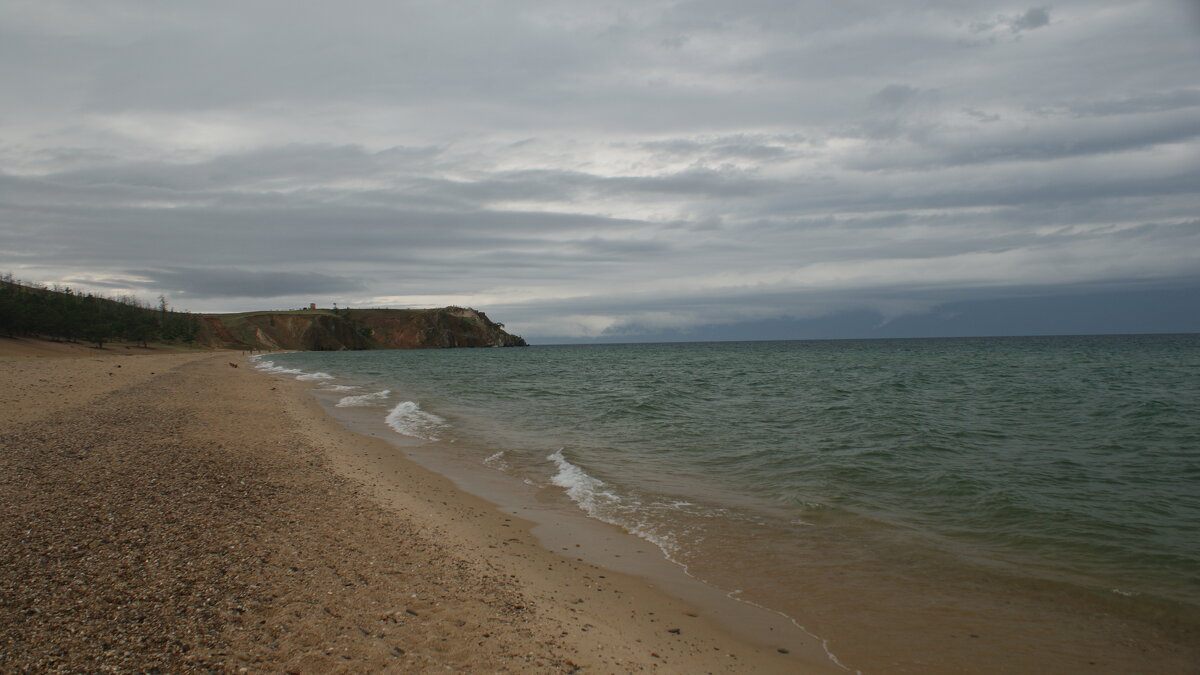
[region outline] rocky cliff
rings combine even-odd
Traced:
[[[310,351],[333,350],[399,349],[526,346],[524,340],[503,330],[503,325],[493,322],[482,312],[470,308],[449,307],[429,310],[354,309],[332,310],[311,310],[204,315],[200,341],[214,347],[251,348],[269,350],[293,349]]]

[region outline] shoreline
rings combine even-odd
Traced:
[[[529,523],[457,488],[446,478],[423,469],[378,439],[355,434],[324,413],[303,383],[263,376],[228,353],[155,354],[129,358],[96,352],[79,358],[3,360],[11,384],[0,434],[3,594],[0,610],[0,668],[20,670],[239,670],[254,672],[430,672],[448,667],[473,672],[841,672],[732,637],[694,608],[638,578],[548,551],[539,545]]]
[[[381,440],[412,463],[453,484],[454,488],[471,498],[480,499],[503,514],[519,518],[523,528],[532,535],[536,545],[553,555],[628,575],[694,607],[698,615],[710,618],[719,629],[760,648],[792,655],[803,665],[816,666],[834,672],[855,672],[845,666],[829,648],[828,642],[811,632],[784,612],[744,599],[693,574],[686,565],[674,559],[654,541],[633,534],[618,525],[590,516],[564,494],[547,495],[528,484],[452,453],[445,446],[396,432],[379,414],[381,407],[336,408],[336,403],[348,392],[318,388],[327,380],[293,380],[294,375],[267,372],[289,383],[300,384],[319,411],[337,425],[359,435]],[[365,477],[387,472],[382,456],[365,469]]]
[[[1150,603],[1088,587],[1054,583],[966,561],[964,565],[938,549],[916,549],[885,538],[899,533],[882,532],[846,518],[804,524],[815,536],[796,540],[767,526],[740,531],[715,520],[703,534],[712,544],[682,552],[686,561],[697,563],[697,575],[707,588],[742,589],[737,598],[782,610],[829,641],[831,651],[853,668],[882,672],[918,668],[923,672],[1008,672],[1049,668],[1057,672],[1188,672],[1196,662],[1192,630]],[[580,501],[551,476],[555,465],[537,460],[558,445],[507,433],[503,424],[483,424],[482,429],[499,431],[494,438],[486,433],[444,435],[436,428],[427,433],[418,418],[415,435],[444,438],[405,448],[419,462],[509,511],[536,519],[575,514],[594,540],[603,542],[610,533],[597,521],[583,516]],[[405,389],[402,382],[369,377],[382,365],[338,371],[334,361],[296,357],[282,360],[294,375],[329,377],[316,371],[342,372],[324,384],[366,385],[349,391],[313,392],[325,401],[327,411],[360,432],[393,439],[411,425],[408,419],[383,421],[387,406],[332,408],[342,396],[380,389]],[[416,417],[427,413],[438,423],[445,414],[455,426],[472,412],[433,397],[428,411],[419,385],[391,397],[413,407]],[[500,473],[489,463],[501,452],[527,446],[542,449]],[[711,602],[661,582],[660,586],[705,608],[731,604],[723,591]],[[541,545],[552,550],[579,553],[579,539]],[[611,567],[602,550],[585,553],[587,560]],[[767,553],[745,565],[743,552]],[[772,631],[763,628],[745,637],[751,641]],[[859,545],[866,539],[884,545],[873,549]],[[617,562],[630,564],[632,556],[624,554]],[[487,400],[476,398],[472,405],[483,407]],[[644,570],[632,570],[636,576],[648,577]]]
[[[265,376],[233,352],[133,353],[124,349],[75,351],[66,358],[15,358],[0,339],[0,367],[11,384],[0,401],[0,570],[0,670],[63,672],[126,670],[293,672],[434,672],[449,668],[473,672],[843,672],[826,659],[818,640],[804,647],[761,625],[739,634],[713,607],[734,604],[720,591],[710,604],[638,570],[611,571],[615,565],[662,559],[656,548],[628,555],[631,535],[581,514],[584,530],[568,522],[549,545],[541,511],[561,507],[544,501],[485,499],[454,483],[456,472],[430,470],[396,450],[394,431],[374,435],[330,416],[312,392],[322,382]],[[1058,672],[1192,672],[1196,644],[1174,634],[1169,615],[1131,624],[1113,613],[1110,598],[1068,609],[1050,588],[996,588],[995,602],[974,607],[982,621],[961,641],[938,634],[948,624],[929,617],[949,609],[941,595],[897,595],[868,574],[856,587],[829,583],[837,574],[893,573],[904,560],[882,559],[871,569],[837,568],[815,576],[791,566],[786,573],[806,582],[800,614],[849,666],[869,672],[904,671],[918,663],[922,672],[961,672],[962,663],[976,663],[980,672],[1012,672],[1011,664],[1087,664]],[[928,660],[914,661],[888,642],[889,632],[907,635]],[[766,577],[755,599],[781,587]],[[1068,651],[1046,660],[1046,645]],[[1001,635],[993,618],[1012,628]]]
[[[313,393],[323,382],[262,373],[300,395],[289,411],[297,424],[310,425],[315,434],[345,439],[329,448],[335,470],[370,489],[376,501],[401,510],[433,508],[438,525],[449,528],[452,536],[509,554],[492,563],[508,563],[507,573],[528,581],[524,586],[552,604],[562,595],[585,595],[606,590],[624,600],[601,608],[600,612],[618,617],[646,617],[641,629],[620,628],[623,634],[648,635],[665,630],[669,636],[683,635],[689,626],[707,641],[719,641],[723,635],[767,659],[750,669],[755,672],[820,673],[851,673],[832,660],[821,641],[781,613],[728,597],[726,593],[688,574],[681,566],[665,558],[658,548],[614,525],[598,521],[573,508],[566,520],[561,513],[475,481],[463,484],[461,472],[439,470],[438,465],[407,454],[426,444],[420,440],[400,435],[381,422],[355,423],[339,419]],[[566,564],[566,574],[544,588],[542,572]],[[730,625],[731,619],[713,616],[721,606],[746,623],[742,631]],[[661,626],[672,615],[686,619],[680,628]],[[474,518],[465,521],[458,513],[464,503],[474,509]],[[701,661],[685,670],[729,667]],[[782,642],[770,640],[777,632],[796,632]],[[557,620],[565,622],[580,612],[566,607],[568,613]],[[499,539],[495,528],[511,528]],[[361,449],[353,450],[352,444],[366,442]],[[481,514],[491,510],[492,522]],[[413,491],[414,484],[422,484],[421,491]],[[326,404],[342,396],[338,392]]]

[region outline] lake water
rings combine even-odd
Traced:
[[[641,537],[696,577],[745,600],[785,613],[822,638],[849,668],[872,672],[1014,672],[1032,667],[1048,672],[1193,672],[1200,660],[1200,335],[542,346],[519,349],[392,351],[272,354],[259,360],[262,369],[311,380],[342,408],[373,416],[397,433],[425,440],[424,451],[447,454],[523,485],[559,493],[568,506]]]

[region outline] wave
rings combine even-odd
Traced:
[[[348,407],[371,406],[379,405],[379,402],[386,400],[390,394],[390,390],[384,390],[376,392],[360,395],[345,396],[337,403],[335,407]]]
[[[603,481],[588,474],[580,467],[572,463],[563,456],[563,450],[559,449],[546,457],[558,466],[558,473],[551,478],[551,483],[563,488],[569,497],[591,516],[604,520],[607,513],[604,507],[611,507],[620,504],[620,498],[609,490],[605,489],[606,485]]]
[[[264,359],[260,356],[251,356],[251,360],[254,364],[256,369],[267,373],[279,375],[294,375],[296,380],[307,381],[313,381],[328,380],[335,379],[333,375],[323,372],[307,373],[300,369],[283,367],[278,365],[272,361]]]
[[[482,463],[487,466],[502,471],[508,471],[510,468],[509,464],[503,459],[506,451],[499,451],[485,458]]]
[[[647,514],[640,501],[631,500],[627,502],[609,488],[605,482],[591,475],[565,458],[560,448],[546,457],[557,465],[558,471],[551,479],[551,483],[564,489],[569,498],[591,517],[619,527],[657,546],[670,561],[678,563],[673,556],[678,548],[673,536],[659,531],[659,527],[646,518]]]
[[[295,379],[303,381],[317,381],[321,380],[334,379],[334,376],[330,374],[322,372],[315,372],[313,373],[309,373],[298,375]]]
[[[569,497],[574,501],[590,516],[607,523],[618,526],[658,547],[669,561],[679,566],[687,576],[695,578],[688,566],[677,557],[679,547],[672,534],[659,532],[654,524],[643,518],[638,517],[642,504],[634,499],[627,504],[617,495],[608,489],[603,481],[586,473],[583,469],[567,460],[560,449],[546,457],[558,465],[559,471],[551,480],[553,484],[563,488]],[[861,670],[852,670],[843,664],[831,650],[827,640],[820,638],[787,614],[739,597],[741,591],[732,591],[726,597],[776,614],[786,619],[799,629],[819,642],[828,658],[844,670],[861,675]],[[648,506],[652,509],[686,510],[697,505],[687,500],[653,501]]]
[[[262,360],[261,357],[251,357],[251,360],[255,362],[255,368],[261,371],[269,373],[282,375],[286,374],[295,375],[301,375],[305,371],[298,369],[288,368],[276,365],[275,362],[268,360]]]
[[[444,419],[421,409],[418,403],[411,401],[405,401],[396,405],[385,418],[386,423],[397,433],[433,441],[439,440],[440,433],[447,423]]]

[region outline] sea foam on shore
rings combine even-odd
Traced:
[[[446,421],[437,415],[422,410],[417,402],[411,401],[403,401],[396,405],[388,414],[385,419],[387,425],[400,434],[432,441],[439,440],[441,430],[445,427]]]
[[[346,396],[340,399],[335,407],[358,407],[377,406],[387,399],[391,392],[385,389],[385,390],[367,394]]]

